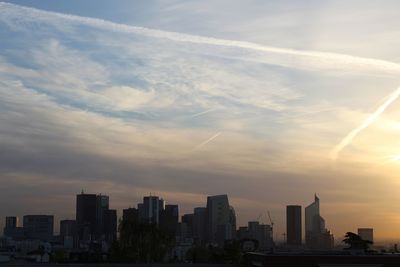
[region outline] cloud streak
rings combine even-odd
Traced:
[[[316,59],[320,62],[313,62],[321,66],[338,66],[342,67],[346,66],[360,70],[372,70],[395,74],[400,73],[400,64],[384,60],[354,56],[345,54],[334,53],[315,51],[306,51],[275,47],[262,45],[250,42],[233,40],[221,39],[194,35],[165,31],[116,23],[100,19],[79,16],[46,11],[5,3],[0,3],[1,12],[5,18],[7,15],[20,18],[17,22],[30,19],[35,21],[40,20],[49,22],[50,24],[54,22],[54,18],[58,18],[70,22],[74,22],[106,30],[117,32],[137,34],[150,37],[167,39],[173,41],[209,45],[231,47],[269,53],[292,56],[305,60]],[[311,62],[304,62],[303,64],[311,64]]]
[[[371,114],[356,128],[349,132],[341,141],[331,152],[330,155],[333,160],[336,160],[340,152],[351,143],[354,138],[361,132],[370,126],[395,100],[397,100],[400,95],[400,87],[396,89],[396,90],[386,97],[386,101],[381,105]]]

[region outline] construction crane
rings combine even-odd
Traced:
[[[274,223],[271,217],[270,212],[268,209],[267,213],[270,221],[271,227],[271,234],[272,242],[274,245],[273,235],[273,231]]]

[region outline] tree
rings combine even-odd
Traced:
[[[120,239],[113,245],[111,254],[112,260],[120,262],[141,263],[149,263],[162,262],[173,244],[172,238],[162,231],[161,231],[157,225],[153,224],[141,224],[130,221],[120,221],[119,229],[120,233]]]
[[[365,240],[363,239],[358,235],[352,232],[347,232],[342,242],[348,245],[349,245],[349,247],[345,249],[357,249],[367,251],[369,250],[369,246],[374,243],[373,242],[369,240]]]

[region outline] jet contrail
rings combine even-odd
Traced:
[[[316,64],[320,67],[326,66],[343,68],[346,66],[354,70],[364,69],[400,74],[400,64],[393,62],[377,59],[361,57],[343,54],[324,52],[299,50],[275,47],[262,45],[250,42],[233,40],[221,39],[159,30],[122,24],[112,22],[100,19],[79,16],[41,10],[8,3],[0,2],[0,20],[8,24],[18,25],[27,21],[33,23],[37,23],[41,21],[47,22],[54,26],[64,26],[68,29],[73,22],[83,24],[102,29],[116,32],[131,33],[156,38],[161,38],[179,42],[202,44],[220,46],[233,47],[250,50],[293,56],[305,60],[299,64],[309,66]],[[310,59],[318,60],[310,63]],[[59,21],[54,20],[59,19]]]
[[[214,108],[210,109],[194,114],[189,117],[192,118],[193,118],[204,115],[205,114],[212,112],[216,110],[217,110],[217,108]]]
[[[361,125],[349,132],[342,140],[331,152],[330,154],[332,159],[335,160],[337,159],[339,153],[356,137],[359,133],[365,129],[372,123],[385,111],[387,107],[395,101],[400,95],[400,88],[396,89],[396,90],[386,97],[386,101],[380,106],[379,106],[377,110],[371,114],[363,121]]]
[[[222,133],[220,132],[217,133],[201,143],[194,148],[193,151],[197,150],[204,146],[216,138]]]

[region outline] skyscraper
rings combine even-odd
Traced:
[[[97,198],[96,194],[86,194],[82,193],[77,195],[76,202],[76,218],[78,237],[80,241],[89,241],[94,240],[96,235],[97,209]]]
[[[123,221],[127,221],[137,223],[139,222],[139,212],[137,208],[130,208],[126,209],[123,209]]]
[[[301,246],[302,242],[302,224],[301,211],[302,207],[298,205],[288,205],[286,208],[286,217],[287,221],[286,225],[287,241],[287,245],[290,246],[296,247]]]
[[[110,243],[111,243],[117,239],[117,211],[114,209],[107,209],[103,211],[103,221],[102,225],[103,227],[102,234],[102,239]]]
[[[228,196],[226,195],[219,195],[215,196],[209,196],[207,199],[207,229],[208,241],[217,244],[222,247],[225,240],[230,240],[234,238],[234,234],[236,230],[236,221],[235,214],[233,208],[229,205]]]
[[[204,207],[196,207],[198,208],[194,208],[193,227],[193,236],[196,242],[200,243],[200,244],[205,242],[207,237],[206,235],[207,229],[207,209]]]
[[[60,240],[63,245],[68,248],[73,248],[76,244],[76,239],[77,231],[76,220],[61,220],[60,223]]]
[[[179,212],[178,205],[166,205],[164,211],[163,209],[160,213],[159,221],[160,229],[172,237],[175,238],[177,232],[179,217]]]
[[[144,223],[155,224],[159,225],[159,216],[160,212],[164,207],[165,203],[162,199],[160,200],[158,196],[145,196],[143,199],[143,204],[138,204],[139,213],[140,221]]]
[[[15,228],[19,226],[19,222],[18,217],[14,216],[7,216],[6,219],[5,228]]]
[[[107,212],[109,209],[109,197],[105,195],[96,195],[96,239],[105,239],[105,234],[106,230],[105,221],[109,218],[105,218],[108,216]]]
[[[19,221],[18,217],[14,216],[8,216],[6,217],[5,226],[3,232],[4,236],[10,237],[11,238],[15,240],[22,240],[24,237],[24,232],[22,227],[19,227]]]
[[[320,210],[319,199],[316,194],[314,202],[305,208],[306,240],[306,244],[309,248],[324,249],[329,249],[333,247],[333,236],[330,231],[325,228],[325,221],[320,215]]]

